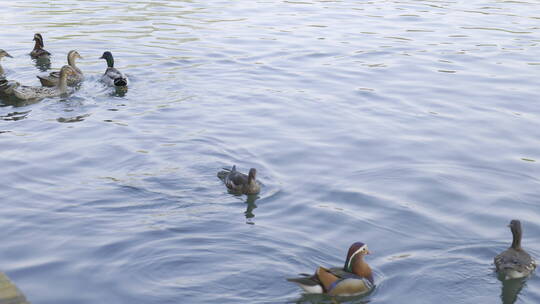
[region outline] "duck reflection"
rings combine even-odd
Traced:
[[[42,72],[44,72],[50,69],[51,65],[51,63],[50,58],[46,57],[42,57],[34,59],[33,60],[35,64],[36,68]]]
[[[249,224],[253,225],[255,224],[252,219],[256,216],[253,212],[253,210],[257,208],[257,205],[255,204],[256,200],[260,197],[256,194],[250,194],[252,195],[247,195],[246,205],[246,211],[244,212],[246,219],[246,223]]]
[[[512,304],[516,302],[518,297],[519,293],[526,284],[526,278],[506,280],[504,278],[500,278],[502,282],[501,295],[501,299],[503,304]]]
[[[331,296],[318,294],[303,294],[298,300],[293,303],[300,304],[336,304],[345,303],[362,304],[366,304],[370,302],[369,300],[365,298],[365,295],[356,296],[352,297]]]

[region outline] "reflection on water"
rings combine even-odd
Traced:
[[[299,299],[290,303],[305,304],[339,304],[343,303],[358,304],[366,304],[371,302],[365,295],[352,297],[332,297],[324,295],[312,294],[303,294]]]
[[[29,111],[19,112],[11,112],[4,115],[0,115],[0,119],[4,120],[5,121],[15,121],[20,120],[26,118],[31,111],[32,110],[27,110]]]
[[[255,203],[259,196],[258,194],[253,194],[251,195],[246,195],[247,198],[245,204],[247,205],[246,207],[246,211],[244,212],[246,219],[246,223],[249,224],[255,224],[254,220],[252,219],[256,216],[255,215],[252,211],[258,207]]]
[[[500,296],[503,304],[514,304],[517,300],[520,292],[526,284],[527,278],[515,279],[509,280],[505,280],[500,278],[502,285],[501,292]]]
[[[51,62],[50,58],[46,57],[44,58],[31,59],[35,62],[36,69],[37,68],[39,71],[44,72],[45,72],[51,68]]]

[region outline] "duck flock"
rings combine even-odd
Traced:
[[[63,66],[58,72],[52,72],[47,76],[37,76],[40,81],[42,86],[33,86],[21,85],[19,82],[7,79],[3,69],[0,64],[0,96],[6,98],[15,98],[21,100],[30,100],[34,101],[46,98],[65,96],[73,94],[85,78],[83,73],[76,65],[76,59],[82,58],[76,50],[72,50],[68,52],[67,59],[68,64]],[[114,58],[110,51],[105,51],[100,58],[106,60],[107,64],[107,68],[100,80],[105,84],[114,88],[120,92],[127,92],[128,80],[124,74],[114,67]],[[33,39],[35,42],[33,50],[29,54],[34,60],[48,60],[51,55],[51,53],[44,49],[44,42],[41,33],[35,33]],[[5,57],[13,58],[7,51],[0,49],[0,60]]]
[[[307,293],[320,293],[343,296],[364,294],[372,290],[376,286],[371,268],[364,259],[366,255],[370,254],[367,245],[361,242],[355,242],[349,247],[343,267],[330,268],[318,267],[313,274],[301,274],[300,277],[287,279],[288,281],[296,283]],[[83,72],[75,65],[75,60],[81,58],[80,54],[73,49],[67,56],[68,65],[64,65],[59,72],[53,72],[46,76],[37,76],[43,86],[24,86],[15,81],[7,80],[0,64],[0,94],[26,100],[32,100],[69,95],[75,91],[77,87],[84,79]],[[522,227],[519,220],[512,220],[508,226],[512,232],[513,240],[510,247],[496,256],[494,260],[495,267],[501,279],[506,280],[528,277],[536,267],[536,261],[521,247],[522,233]],[[252,167],[247,175],[236,170],[236,165],[230,169],[226,168],[216,174],[226,186],[230,193],[250,195],[260,193],[261,185],[256,178],[257,171]],[[107,61],[107,68],[100,80],[107,85],[122,90],[127,90],[128,80],[125,75],[114,67],[114,60],[111,52],[107,51],[99,58]],[[44,49],[43,36],[37,32],[34,36],[35,45],[30,55],[33,59],[48,58],[51,54]],[[13,57],[0,48],[0,60],[5,57]]]

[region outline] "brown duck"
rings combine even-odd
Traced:
[[[496,271],[502,275],[503,275],[505,280],[527,277],[536,267],[536,263],[532,257],[521,247],[522,233],[521,221],[513,219],[508,226],[511,230],[513,237],[512,245],[506,250],[501,253],[494,258],[494,263],[496,267]]]
[[[73,70],[75,72],[67,77],[67,86],[75,86],[84,80],[84,76],[82,72],[76,65],[76,59],[83,59],[76,50],[72,50],[68,52],[67,58],[68,64]],[[59,81],[60,77],[60,71],[51,72],[48,76],[37,76],[43,86],[49,87],[53,87],[57,85]]]
[[[228,169],[224,168],[224,171],[220,171],[217,175],[224,183],[228,189],[231,193],[240,194],[256,194],[260,192],[261,187],[259,183],[256,179],[257,172],[255,168],[250,168],[248,175],[241,173],[236,170],[236,166],[233,166],[232,169]]]
[[[48,58],[51,54],[42,47],[44,47],[43,38],[41,34],[37,32],[34,36],[33,41],[35,41],[34,49],[31,51],[30,56],[35,59],[40,58]]]

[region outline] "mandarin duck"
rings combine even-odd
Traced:
[[[260,192],[261,185],[256,179],[257,172],[255,168],[250,168],[248,175],[238,172],[235,165],[233,165],[232,169],[223,168],[225,171],[219,171],[217,175],[224,183],[228,189],[231,193],[240,194],[256,194]]]
[[[511,245],[508,249],[497,255],[494,259],[494,263],[496,267],[496,271],[503,276],[505,280],[527,277],[536,267],[536,263],[532,257],[521,247],[522,230],[520,221],[513,219],[508,226],[511,230],[513,236],[513,240]]]
[[[313,293],[317,294],[322,293],[334,296],[349,296],[363,294],[373,289],[374,283],[372,271],[368,264],[364,260],[364,256],[370,253],[366,244],[360,242],[356,242],[351,245],[348,251],[344,267],[342,268],[330,268],[318,267],[314,275],[300,274],[304,277],[296,278],[289,278],[286,280],[297,284],[307,293]]]
[[[82,72],[76,65],[75,60],[78,59],[83,59],[76,50],[72,50],[68,52],[67,58],[68,64],[74,71],[74,73],[68,76],[67,81],[67,86],[75,86],[84,80],[84,76]],[[60,71],[56,72],[52,72],[47,76],[37,76],[43,86],[49,87],[53,87],[57,85],[59,81],[60,77]]]

